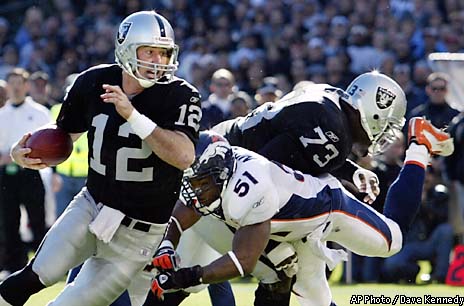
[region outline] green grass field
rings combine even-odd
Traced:
[[[442,285],[407,285],[401,286],[399,285],[381,284],[338,285],[331,285],[334,298],[338,306],[345,306],[350,305],[350,300],[353,295],[372,295],[376,297],[384,296],[393,299],[397,294],[409,297],[422,297],[427,294],[434,297],[441,296],[454,296],[459,295],[464,298],[464,288],[460,287],[453,287]],[[234,283],[233,288],[238,306],[250,306],[253,302],[253,295],[256,283]],[[43,306],[56,295],[62,288],[64,284],[61,283],[49,288],[34,296],[26,303],[26,306]],[[192,295],[183,302],[181,306],[206,306],[211,305],[209,299],[208,292],[205,290],[200,293]],[[292,297],[291,306],[299,305],[296,300]],[[422,302],[421,304],[414,303],[408,305],[433,305]],[[374,305],[370,303],[361,303],[358,305]],[[399,302],[395,305],[407,305]],[[390,304],[374,304],[377,305],[392,305]],[[436,305],[446,305],[444,304],[433,304]],[[457,304],[447,304],[450,305],[459,305]]]
[[[390,304],[375,304],[367,302],[361,302],[356,305],[372,305],[381,306],[392,305],[396,295],[403,295],[406,297],[419,297],[424,298],[424,295],[429,295],[433,297],[454,297],[457,295],[464,300],[464,288],[441,285],[427,285],[421,284],[421,275],[429,273],[431,268],[429,263],[425,261],[420,261],[419,263],[421,270],[416,280],[419,285],[374,284],[366,284],[346,285],[340,284],[343,271],[342,265],[337,266],[331,275],[329,281],[332,291],[334,301],[340,306],[354,305],[349,302],[361,295],[379,297],[383,296],[391,299]],[[232,286],[236,301],[237,306],[248,306],[253,305],[254,291],[257,285],[255,281],[244,282],[237,279],[232,281]],[[61,282],[51,287],[46,289],[30,298],[24,306],[44,306],[58,294],[64,288],[64,282]],[[180,306],[207,306],[211,305],[207,290],[204,290],[197,294],[193,294],[184,301]],[[409,303],[409,304],[397,302],[396,305],[455,305],[464,306],[457,304],[436,304],[426,303],[423,299],[421,303]],[[293,295],[291,301],[291,306],[298,306],[299,304]]]

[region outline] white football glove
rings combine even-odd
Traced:
[[[285,242],[281,242],[278,246],[271,250],[267,255],[269,259],[275,266],[276,270],[282,271],[290,278],[294,276],[298,271],[298,259],[295,248],[290,244]]]
[[[369,170],[363,168],[359,168],[354,172],[353,177],[353,182],[360,192],[367,194],[363,200],[365,203],[372,204],[380,193],[379,180],[376,174]]]

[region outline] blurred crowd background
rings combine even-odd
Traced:
[[[464,178],[462,150],[464,98],[450,105],[447,94],[454,80],[446,73],[434,73],[428,59],[430,53],[441,52],[460,53],[464,47],[464,0],[264,0],[124,0],[58,0],[40,1],[3,1],[0,5],[0,106],[5,103],[12,91],[8,77],[13,68],[22,67],[29,73],[24,84],[24,90],[32,99],[50,109],[61,101],[74,75],[94,65],[114,62],[114,41],[118,25],[124,17],[138,10],[154,9],[167,18],[175,28],[176,42],[180,48],[178,76],[194,84],[201,91],[203,113],[202,128],[207,128],[226,119],[243,116],[265,102],[275,102],[303,80],[344,88],[360,73],[376,69],[394,78],[403,88],[408,99],[407,116],[427,116],[435,126],[449,129],[455,137],[456,153],[448,159],[435,159],[428,174],[421,211],[402,252],[386,261],[378,258],[353,258],[352,280],[359,282],[415,282],[419,270],[418,261],[428,260],[432,267],[429,281],[444,283],[455,245],[461,244],[464,231],[462,185]],[[43,176],[47,186],[48,226],[61,212],[69,200],[60,193],[67,188],[70,194],[77,191],[85,179],[86,171],[69,171],[70,167]],[[398,173],[406,145],[404,136],[383,155],[357,161],[379,175],[383,192],[373,206],[382,211],[386,190]],[[6,274],[11,271],[7,262],[0,260],[0,266]],[[6,254],[5,244],[0,243],[0,253]],[[2,218],[6,220],[5,210],[1,209]],[[22,239],[28,241],[27,235],[23,233]]]

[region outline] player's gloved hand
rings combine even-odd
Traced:
[[[299,269],[298,262],[298,258],[296,253],[291,256],[287,258],[280,263],[275,266],[277,267],[275,267],[277,271],[283,271],[288,278],[292,278],[295,274],[296,275]]]
[[[152,265],[160,271],[166,271],[177,270],[180,265],[180,258],[174,248],[173,244],[168,240],[163,240],[156,252],[154,256],[152,261]]]
[[[165,293],[174,291],[178,289],[182,289],[198,285],[202,282],[203,268],[198,265],[192,267],[186,268],[182,268],[177,271],[171,271],[163,272],[159,274],[154,278],[152,282],[151,289],[153,293],[158,299],[163,300]]]
[[[354,172],[353,177],[353,182],[360,192],[367,194],[363,200],[363,201],[367,203],[372,204],[380,193],[379,180],[376,174],[369,170],[363,168],[359,168]]]

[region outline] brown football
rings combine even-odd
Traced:
[[[67,132],[56,126],[46,126],[48,127],[33,132],[30,138],[26,142],[25,146],[32,149],[31,153],[29,153],[28,157],[33,158],[40,158],[42,162],[50,166],[55,166],[66,160],[70,155],[73,149],[73,143],[71,138]]]

